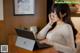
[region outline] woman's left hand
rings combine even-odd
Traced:
[[[45,44],[49,41],[46,39],[39,41],[39,43],[44,44],[45,42]]]

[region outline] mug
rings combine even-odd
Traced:
[[[30,29],[30,31],[34,32],[32,33],[35,34],[37,33],[37,26],[31,26]]]

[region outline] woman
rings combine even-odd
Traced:
[[[51,13],[49,15],[49,23],[38,33],[37,38],[41,40],[40,43],[43,43],[41,44],[45,43],[53,46],[55,49],[64,53],[75,53],[75,47],[74,43],[73,30],[72,31],[73,25],[70,25],[71,23],[69,16],[70,12],[69,6],[66,4],[56,4],[54,5],[54,9],[53,11],[53,7]],[[50,29],[52,28],[52,24],[53,25],[56,23],[55,27],[51,30]]]
[[[76,40],[77,48],[76,53],[80,53],[80,32],[78,32],[76,36]]]

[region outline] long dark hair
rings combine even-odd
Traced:
[[[68,4],[54,4],[53,6],[52,4],[51,11],[51,12],[55,12],[53,11],[55,10],[58,17],[59,18],[61,19],[66,23],[70,24],[72,26],[74,37],[74,41],[76,38],[77,30],[75,28],[71,20],[71,12],[69,7]],[[67,14],[63,17],[60,16],[60,12],[61,14],[65,14],[65,13]],[[56,24],[53,25],[53,26],[54,27]]]

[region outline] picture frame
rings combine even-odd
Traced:
[[[69,5],[71,12],[72,17],[80,17],[80,4],[69,4]]]
[[[35,13],[35,0],[14,0],[14,15],[34,15]]]
[[[62,3],[73,4],[80,4],[80,0],[55,0],[55,3]]]
[[[4,19],[4,11],[3,8],[4,10],[3,5],[3,0],[0,0],[0,21],[3,21]]]

